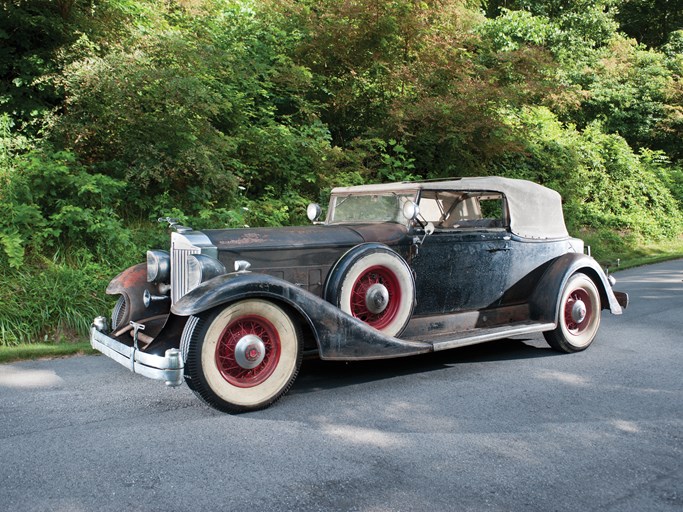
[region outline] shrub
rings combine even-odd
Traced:
[[[519,134],[520,139],[525,141],[524,153],[510,153],[495,166],[493,172],[536,181],[559,191],[563,196],[568,224],[575,230],[586,229],[608,229],[625,238],[631,244],[639,241],[678,237],[683,227],[683,216],[671,192],[674,188],[675,178],[670,176],[671,188],[667,188],[662,179],[662,170],[650,153],[636,154],[621,136],[604,132],[600,123],[593,123],[581,132],[571,125],[563,125],[547,108],[539,107],[507,113],[507,121]]]
[[[89,256],[82,253],[73,266],[63,263],[56,263],[44,259],[20,270],[13,270],[3,266],[0,257],[0,345],[11,345],[42,341],[79,340],[86,333],[94,317],[110,310],[113,304],[110,298],[103,294],[111,269],[106,266],[94,263]]]

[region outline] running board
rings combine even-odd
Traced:
[[[428,337],[423,336],[416,340],[431,344],[433,347],[433,351],[438,351],[467,346],[510,337],[535,333],[552,330],[556,328],[556,324],[552,323],[536,323],[528,322],[489,328],[470,330],[458,333],[443,334],[438,336]]]

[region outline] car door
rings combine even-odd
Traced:
[[[502,194],[483,192],[454,193],[446,192],[427,192],[419,199],[424,222],[433,222],[435,229],[433,234],[425,236],[423,227],[416,228],[416,234],[421,240],[411,261],[415,275],[417,302],[414,315],[444,314],[470,310],[478,310],[497,305],[504,293],[507,281],[506,276],[510,267],[511,237],[508,228],[505,199]]]

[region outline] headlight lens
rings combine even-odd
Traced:
[[[203,254],[188,255],[187,264],[188,291],[195,288],[205,281],[222,274],[226,274],[226,269],[222,263],[216,259]]]
[[[147,281],[153,283],[168,283],[170,278],[170,255],[168,251],[160,250],[151,250],[147,252]]]

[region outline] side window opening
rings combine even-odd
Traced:
[[[503,194],[487,192],[429,192],[423,194],[420,200],[420,211],[425,220],[433,223],[437,228],[448,229],[500,229],[509,226],[506,202]]]

